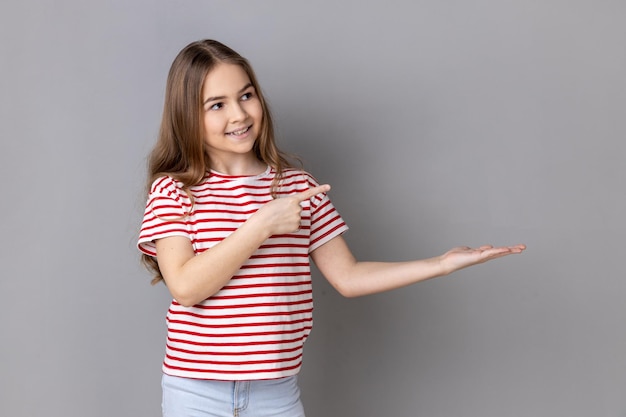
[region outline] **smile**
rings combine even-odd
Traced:
[[[250,127],[251,126],[249,126],[242,129],[235,131],[229,132],[227,133],[228,135],[239,136],[244,134],[249,131]]]

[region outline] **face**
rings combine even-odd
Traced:
[[[222,171],[235,164],[240,166],[247,163],[259,164],[252,150],[260,130],[262,118],[262,107],[256,91],[245,71],[239,65],[220,63],[206,75],[202,91],[205,147],[209,155],[213,168]]]

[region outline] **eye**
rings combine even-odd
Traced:
[[[254,97],[254,93],[252,92],[248,92],[243,95],[242,95],[241,99],[244,101],[250,100],[250,99]]]
[[[214,104],[209,107],[209,110],[218,110],[222,108],[223,108],[223,103],[219,102]]]

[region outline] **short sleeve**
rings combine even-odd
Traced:
[[[310,199],[311,203],[311,233],[310,238],[309,253],[336,237],[342,234],[348,230],[348,226],[333,205],[326,193],[322,193],[315,196]],[[307,175],[309,184],[309,188],[317,187],[319,183],[314,177]]]
[[[192,206],[191,201],[187,195],[182,191],[180,184],[168,176],[158,178],[152,185],[148,197],[139,235],[138,244],[138,249],[142,252],[154,257],[156,256],[156,249],[155,240],[162,238],[173,236],[184,236],[191,239],[188,224],[187,215],[190,211]]]

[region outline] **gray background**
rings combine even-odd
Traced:
[[[164,317],[169,298],[164,286],[151,287],[134,246],[142,209],[145,159],[157,133],[167,70],[176,53],[189,42],[205,37],[220,39],[252,60],[275,114],[281,146],[303,156],[307,170],[333,186],[331,198],[352,228],[346,237],[359,259],[398,260],[435,256],[456,245],[527,243],[528,252],[397,291],[358,299],[343,299],[316,273],[316,327],[308,343],[300,379],[308,416],[560,416],[577,417],[626,416],[626,283],[624,279],[626,84],[626,2],[615,0],[514,0],[339,2],[152,0],[148,1],[12,0],[0,4],[0,177],[3,181],[0,217],[0,416],[157,416],[160,412],[160,367],[164,342]]]

